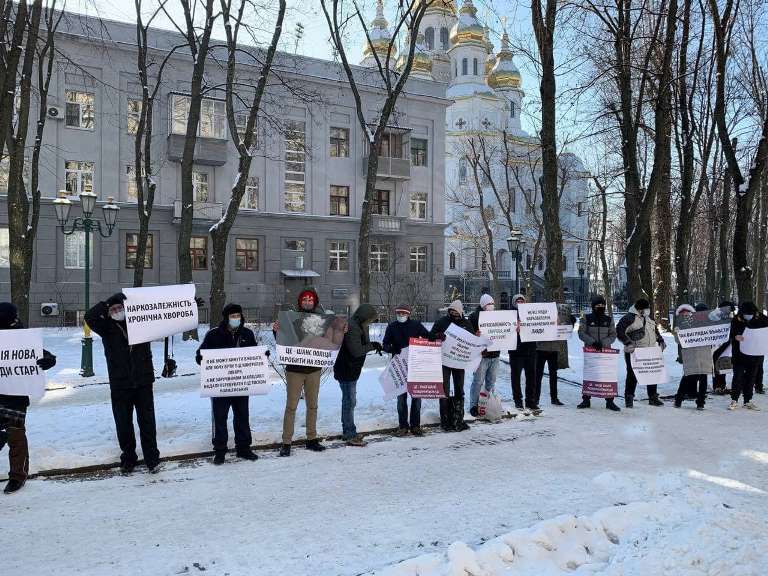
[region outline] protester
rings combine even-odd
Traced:
[[[592,298],[591,305],[592,312],[584,317],[580,323],[578,331],[578,336],[585,346],[601,350],[611,348],[617,336],[612,314],[606,313],[606,301],[603,296],[599,295]],[[582,401],[576,408],[584,409],[591,407],[591,397],[583,394]],[[620,410],[612,398],[606,398],[606,409],[619,412]]]
[[[558,369],[568,368],[568,351],[567,340],[537,342],[536,386],[540,394],[545,365],[548,369],[550,397],[551,405],[562,406],[563,404],[558,397]],[[572,328],[576,321],[569,306],[565,304],[558,304],[558,325],[568,325]]]
[[[656,323],[651,316],[650,304],[647,299],[641,298],[630,309],[626,315],[622,317],[616,327],[618,339],[623,343],[627,375],[625,387],[625,404],[626,408],[632,408],[637,384],[637,380],[631,364],[631,353],[638,348],[644,348],[659,345],[663,350],[665,346],[664,341],[659,332]],[[664,404],[659,397],[656,384],[647,386],[649,404],[653,406],[663,406]]]
[[[690,395],[691,391],[695,390],[696,405],[698,410],[704,410],[707,387],[707,375],[712,373],[713,367],[711,346],[703,346],[683,348],[677,334],[680,328],[679,323],[696,312],[695,308],[687,304],[683,304],[678,307],[675,314],[676,318],[675,339],[678,345],[678,353],[677,362],[683,364],[683,372],[674,402],[675,408],[680,408],[684,400]]]
[[[760,410],[752,401],[755,379],[758,372],[758,368],[764,361],[764,356],[754,356],[746,354],[741,351],[741,345],[744,340],[745,328],[756,329],[768,327],[768,318],[761,312],[757,308],[753,302],[748,301],[739,304],[738,311],[732,320],[729,338],[732,347],[733,375],[730,410],[737,410],[739,397],[743,395],[744,407],[753,410]]]
[[[540,388],[537,389],[536,364],[537,342],[522,342],[519,332],[520,330],[518,322],[517,333],[517,345],[516,350],[509,350],[509,357],[513,398],[516,408],[520,410],[526,408],[540,413],[539,403]],[[517,310],[517,305],[526,303],[526,297],[520,293],[512,297],[512,309]],[[521,384],[521,376],[524,371],[525,377],[525,398],[524,400]]]
[[[285,368],[287,395],[286,405],[283,422],[282,445],[279,451],[279,455],[285,457],[290,456],[292,440],[295,424],[295,417],[299,401],[303,391],[306,408],[306,448],[312,451],[321,452],[327,448],[318,441],[316,428],[319,390],[322,368],[288,364]],[[298,311],[309,314],[322,314],[323,310],[320,305],[319,298],[315,290],[311,288],[307,288],[298,295]],[[279,329],[279,323],[275,322],[272,327],[275,335]]]
[[[474,373],[470,393],[470,414],[474,417],[478,417],[478,408],[480,392],[482,387],[489,393],[494,390],[500,355],[500,351],[486,351],[482,351],[482,358],[480,363]],[[495,302],[491,295],[486,293],[481,296],[478,308],[469,316],[469,321],[472,327],[472,332],[475,333],[479,332],[479,323],[481,311],[493,311],[495,308]]]
[[[717,348],[713,354],[713,360],[715,368],[713,379],[713,392],[717,395],[725,395],[727,386],[726,381],[726,374],[721,372],[718,369],[719,361],[726,349],[730,346],[730,342],[726,342]],[[729,311],[732,317],[735,310],[735,306],[733,302],[729,301],[723,301],[717,307],[722,311]]]
[[[369,304],[362,304],[357,309],[352,317],[345,335],[334,366],[334,376],[339,383],[342,394],[342,402],[341,415],[343,438],[348,445],[362,447],[366,445],[365,441],[358,435],[354,421],[354,411],[356,404],[356,385],[361,373],[368,352],[374,351],[380,354],[383,346],[378,342],[371,342],[369,336],[369,325],[376,320],[378,315],[375,308]]]
[[[211,397],[213,425],[213,434],[212,441],[214,452],[214,465],[224,464],[227,449],[228,435],[227,423],[230,407],[232,408],[236,453],[238,457],[248,460],[255,460],[259,458],[251,449],[252,438],[249,420],[249,396]],[[245,326],[245,320],[241,306],[237,304],[227,304],[222,311],[223,318],[218,326],[209,330],[197,352],[196,360],[199,365],[202,360],[201,349],[217,349],[240,348],[256,346],[258,342],[253,332]]]
[[[439,400],[441,426],[444,431],[463,431],[469,429],[469,425],[464,420],[464,386],[465,370],[442,366],[444,397]],[[471,323],[464,316],[463,303],[457,299],[449,305],[447,315],[435,322],[427,337],[432,341],[439,340],[445,340],[445,333],[452,324],[469,332],[474,333]],[[450,394],[450,383],[453,379],[453,395]]]
[[[4,489],[4,494],[9,494],[19,491],[24,485],[28,476],[29,462],[29,452],[25,426],[27,409],[31,403],[28,396],[0,394],[0,451],[7,442],[9,450],[9,467],[8,480]],[[0,330],[17,329],[25,328],[18,317],[18,310],[14,304],[3,301],[0,305]],[[52,368],[56,363],[56,357],[47,351],[43,349],[43,357],[36,360],[37,365],[44,370]]]
[[[383,351],[395,356],[400,354],[403,350],[409,346],[410,338],[428,338],[428,332],[422,323],[410,318],[412,311],[411,307],[405,303],[395,307],[396,320],[388,324],[383,340]],[[423,432],[420,426],[421,404],[421,398],[411,398],[410,418],[409,420],[408,401],[408,392],[398,395],[397,405],[399,424],[397,435],[401,436],[405,435],[410,431],[415,436],[423,436]]]
[[[123,303],[127,297],[123,294],[118,293],[92,307],[85,315],[85,323],[101,337],[108,370],[112,407],[121,454],[121,470],[125,473],[131,473],[137,464],[136,443],[133,421],[133,414],[135,409],[144,461],[149,471],[153,473],[158,470],[159,456],[157,445],[153,391],[154,375],[151,347],[149,342],[129,346]]]

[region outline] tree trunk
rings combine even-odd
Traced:
[[[731,180],[728,174],[724,173],[722,180],[722,194],[719,215],[719,236],[718,240],[719,252],[719,271],[720,276],[719,297],[720,301],[731,300],[730,271],[729,245],[730,212],[731,192]]]
[[[705,286],[705,300],[708,305],[713,307],[717,304],[716,300],[718,296],[717,279],[717,265],[716,261],[717,249],[717,210],[714,191],[714,184],[711,182],[706,185],[707,203],[707,254]]]
[[[366,171],[366,181],[365,194],[361,209],[361,218],[358,236],[358,271],[360,291],[360,303],[368,302],[370,297],[370,258],[369,254],[371,225],[372,203],[375,191],[378,166],[378,141],[370,141],[368,148],[368,155]]]

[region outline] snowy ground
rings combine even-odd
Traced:
[[[430,433],[425,439],[377,437],[364,449],[341,446],[318,455],[298,448],[290,459],[279,459],[270,451],[255,463],[236,460],[216,469],[205,460],[166,464],[159,476],[137,473],[127,478],[109,473],[74,479],[33,480],[18,494],[3,500],[2,526],[13,526],[13,546],[4,546],[2,563],[10,572],[78,574],[349,575],[406,576],[587,575],[765,575],[768,571],[767,507],[768,473],[767,412],[727,411],[725,397],[709,397],[706,412],[697,412],[690,401],[680,410],[638,404],[636,410],[610,414],[597,400],[590,411],[575,411],[580,389],[562,382],[560,395],[567,407],[549,407],[546,382],[542,400],[544,416],[477,425],[463,434]],[[113,462],[118,455],[106,385],[72,386],[82,380],[70,371],[52,370],[52,392],[30,410],[28,424],[33,470]],[[210,450],[210,404],[199,396],[197,376],[157,381],[158,440],[162,455]],[[377,379],[384,361],[373,357],[358,387],[357,426],[364,431],[396,425],[395,402],[383,402]],[[270,395],[251,399],[251,423],[257,443],[278,441],[285,390],[278,382]],[[340,391],[331,379],[321,386],[320,433],[339,433]],[[45,345],[59,356],[60,366],[78,366],[79,340],[75,332],[47,332]],[[195,371],[191,344],[175,348],[180,373]],[[570,369],[561,376],[580,381],[580,352],[573,341]],[[510,398],[508,367],[501,367],[498,386],[504,398]],[[97,381],[105,379],[100,343],[95,343]],[[673,378],[680,375],[671,346],[666,353]],[[435,403],[425,403],[425,421],[437,420]],[[674,393],[676,382],[661,388],[663,393]],[[156,367],[163,355],[157,347]]]

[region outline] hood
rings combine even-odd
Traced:
[[[753,302],[748,301],[746,302],[740,303],[738,311],[738,315],[743,317],[744,313],[745,314],[757,315],[757,308]]]
[[[690,312],[692,314],[696,312],[695,308],[692,306],[688,304],[681,304],[676,310],[675,315],[678,316],[683,312],[686,311]]]
[[[638,312],[634,304],[628,309],[628,313],[638,315]]]
[[[18,320],[18,311],[16,306],[9,302],[2,302],[0,305],[0,329],[6,329],[17,328],[21,324]]]
[[[307,288],[299,293],[297,300],[297,310],[301,312],[305,312],[301,305],[301,300],[307,295],[311,296],[314,301],[314,308],[310,311],[314,311],[318,307],[319,303],[319,297],[317,293],[314,288]]]
[[[351,319],[361,324],[371,321],[378,317],[378,312],[372,305],[368,304],[362,304],[357,308]]]
[[[597,306],[601,304],[605,306],[607,304],[605,299],[603,296],[599,295],[594,297],[591,300],[591,308],[594,310]]]
[[[242,308],[239,304],[229,303],[222,308],[222,314],[223,322],[226,323],[228,322],[228,317],[230,314],[239,313],[242,319],[241,325],[244,325],[246,320],[245,319]]]

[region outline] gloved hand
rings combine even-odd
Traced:
[[[56,362],[56,356],[48,352],[44,352],[44,356],[38,359],[36,363],[42,370],[47,370],[55,366]]]
[[[597,341],[591,346],[595,349],[599,351],[602,351],[603,347],[602,342],[598,341]]]
[[[481,356],[484,358],[488,357],[489,353],[487,350],[483,350],[481,353]]]
[[[265,355],[268,359],[271,355],[271,352],[268,350],[265,351]]]
[[[437,333],[435,336],[436,341],[438,341],[442,342],[446,340],[446,336],[445,333]]]
[[[381,343],[377,342],[373,342],[371,343],[372,345],[374,350],[377,354],[381,355],[382,351],[382,347]]]
[[[196,354],[195,360],[198,365],[201,365],[202,360],[202,356],[199,350],[198,350]]]

